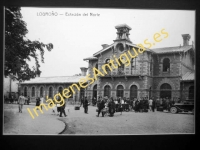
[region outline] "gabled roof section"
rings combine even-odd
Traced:
[[[103,52],[104,52],[113,46],[114,46],[114,43],[109,46],[99,51],[92,55],[95,56],[96,56]],[[127,42],[126,44],[130,46],[132,46],[138,48],[140,47],[135,44],[129,43]],[[147,52],[148,51],[154,53],[156,53],[154,51],[145,47]]]
[[[84,61],[87,60],[98,60],[98,58],[96,57],[91,56],[83,59]]]
[[[153,49],[151,50],[158,54],[170,53],[181,52],[185,52],[191,49],[192,47],[192,45],[187,45],[189,46],[183,46],[169,47],[159,48]]]
[[[135,44],[129,43],[125,43],[128,45],[138,48],[141,48]],[[149,49],[145,47],[143,48],[147,49],[145,50],[153,53],[156,53],[150,49]]]
[[[46,84],[61,83],[78,83],[80,79],[86,77],[84,76],[58,76],[54,77],[37,77],[28,81],[26,81],[20,84]]]
[[[104,48],[101,50],[93,54],[94,57],[107,50],[113,46],[114,44],[114,43],[109,46],[105,48]]]
[[[194,72],[187,72],[187,73],[183,75],[181,80],[184,81],[193,81],[194,79]]]

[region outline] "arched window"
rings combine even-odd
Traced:
[[[164,98],[168,97],[170,100],[171,96],[171,89],[172,89],[170,85],[166,83],[165,83],[161,85],[160,90],[160,98]]]
[[[24,96],[27,96],[27,87],[24,87]]]
[[[118,65],[118,75],[124,75],[124,65],[119,58],[118,62],[119,60],[120,65]]]
[[[63,88],[61,87],[59,87],[58,92],[62,95]]]
[[[137,72],[136,73],[137,68],[136,67],[138,59],[137,57],[133,58],[131,60],[131,72],[132,74],[136,74]]]
[[[98,69],[98,63],[96,63],[95,68]],[[99,72],[95,71],[96,74],[99,74],[97,73]]]
[[[189,99],[194,99],[194,86],[190,86],[189,89],[189,97],[188,95]]]
[[[124,47],[122,43],[119,43],[119,45],[118,43],[116,47],[117,49],[118,50],[122,52],[124,51]]]
[[[53,98],[53,88],[51,87],[49,87],[49,98]]]
[[[136,59],[138,58],[132,58],[131,61],[131,68],[132,70],[136,70]]]
[[[111,73],[111,71],[108,66],[105,66],[105,69],[107,73],[107,75],[110,75]],[[106,64],[108,64],[112,69],[111,65],[112,64],[108,62],[110,62],[110,59],[107,59],[105,63]]]
[[[93,88],[93,99],[95,97],[97,100],[97,83]]]
[[[40,87],[40,97],[43,96],[44,91],[43,87]]]
[[[111,91],[111,87],[108,85],[107,84],[104,88],[104,96],[106,96],[110,97]]]
[[[165,58],[163,61],[163,72],[169,72],[170,70],[170,59],[169,58]]]
[[[123,98],[124,94],[124,87],[122,85],[118,85],[117,88],[117,97],[119,97]]]
[[[32,97],[35,97],[35,87],[32,87]]]
[[[138,89],[136,85],[132,85],[130,89],[130,99],[137,98],[137,91]]]

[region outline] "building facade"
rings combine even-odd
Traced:
[[[78,84],[80,79],[83,78],[85,78],[87,70],[87,68],[83,67],[81,69],[82,73],[81,76],[65,76],[47,77],[37,77],[28,81],[26,81],[20,84],[20,92],[24,94],[25,97],[29,96],[31,101],[31,102],[35,102],[37,97],[41,97],[42,96],[46,99],[47,95],[48,97],[49,98],[54,99],[54,95],[58,93],[62,93],[63,89],[68,88],[73,84]],[[82,96],[85,96],[85,90],[84,88],[80,88],[80,90],[77,90],[76,87],[73,88],[75,92],[73,95],[73,92],[70,90],[71,97],[65,100],[69,101],[78,102]]]
[[[194,99],[194,86],[195,58],[194,60],[195,52],[194,46],[189,44],[190,34],[182,34],[183,42],[183,46],[169,47],[150,49],[146,49],[143,53],[139,54],[134,58],[130,58],[136,54],[132,51],[128,58],[124,57],[129,64],[123,64],[120,59],[118,59],[123,53],[127,53],[134,48],[137,52],[139,48],[136,44],[132,43],[129,37],[131,28],[127,24],[115,26],[117,30],[117,37],[111,45],[103,44],[101,50],[92,55],[94,56],[82,59],[89,62],[88,68],[81,67],[82,76],[55,77],[38,77],[29,81],[26,81],[20,84],[20,91],[26,96],[30,96],[31,101],[35,101],[36,98],[40,96],[53,98],[54,95],[73,84],[78,84],[80,79],[86,76],[87,69],[91,77],[93,76],[93,69],[94,67],[104,73],[102,66],[108,63],[111,69],[108,67],[105,68],[108,73],[103,76],[98,76],[98,78],[95,82],[84,89],[82,88],[74,94],[71,92],[72,96],[67,100],[72,101],[80,101],[81,96],[87,96],[89,101],[99,96],[106,96],[115,98],[120,97],[124,97],[132,99],[146,97],[168,98],[176,100],[179,98],[182,100],[190,99]],[[115,67],[111,66],[110,60],[117,60],[112,63],[116,66]],[[120,66],[118,62],[121,62]]]
[[[102,96],[106,96],[115,98],[119,97],[134,98],[149,97],[168,98],[176,100],[179,98],[182,100],[190,99],[194,99],[194,83],[195,61],[194,57],[195,55],[195,50],[193,45],[189,45],[190,34],[182,34],[183,42],[183,46],[172,47],[168,47],[152,49],[147,49],[136,57],[134,59],[129,56],[130,64],[128,65],[124,64],[120,66],[116,61],[112,63],[118,68],[115,68],[110,65],[112,72],[107,66],[106,69],[108,73],[104,76],[99,76],[97,81],[88,87],[86,91],[86,95],[91,99],[94,97]],[[103,49],[93,54],[94,56],[83,59],[89,61],[88,72],[92,77],[94,67],[103,72],[102,66],[107,63],[111,60],[115,60],[120,57],[121,54],[126,53],[134,48],[138,52],[139,47],[131,42],[129,38],[129,31],[132,29],[128,25],[125,24],[114,27],[117,29],[117,37],[112,45],[104,44],[102,45]]]

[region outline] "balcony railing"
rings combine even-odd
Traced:
[[[124,76],[125,75],[124,68],[118,68],[117,75],[122,76]]]

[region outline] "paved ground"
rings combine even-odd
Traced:
[[[52,115],[52,110],[45,111],[33,120],[25,109],[28,105],[26,105],[22,114],[18,113],[17,104],[5,104],[4,109],[4,117],[5,115],[4,124],[4,134],[57,134],[61,132],[65,127],[65,122],[68,128],[61,134],[74,135],[103,135],[124,134],[179,134],[194,133],[194,116],[190,113],[177,114],[173,114],[166,112],[150,112],[146,113],[124,112],[121,116],[120,113],[115,113],[114,117],[101,117],[96,117],[96,107],[89,106],[89,114],[84,113],[83,107],[79,110],[74,110],[74,106],[68,104],[66,108],[67,117],[59,118],[58,116]],[[28,107],[34,107],[34,105],[30,106]]]
[[[173,114],[166,112],[153,112],[143,113],[127,112],[123,112],[121,116],[119,112],[115,113],[114,117],[100,117],[96,117],[97,111],[95,113],[96,107],[90,106],[89,109],[89,114],[84,114],[82,106],[80,110],[74,110],[73,107],[68,107],[70,110],[69,114],[67,118],[62,118],[62,120],[68,124],[67,130],[62,134],[82,134],[80,135],[90,134],[94,135],[95,134],[163,134],[194,133],[194,117],[191,113]]]
[[[17,104],[4,104],[4,135],[25,135],[36,134],[36,135],[40,134],[44,135],[45,134],[54,134],[52,135],[59,134],[65,128],[65,124],[61,121],[60,121],[58,116],[54,115],[51,114],[52,111],[50,110],[46,111],[45,109],[43,114],[41,114],[38,109],[38,112],[39,116],[34,119],[32,119],[27,110],[27,108],[33,109],[35,107],[33,103],[33,105],[24,105],[23,109],[23,113],[19,113],[18,106]]]

